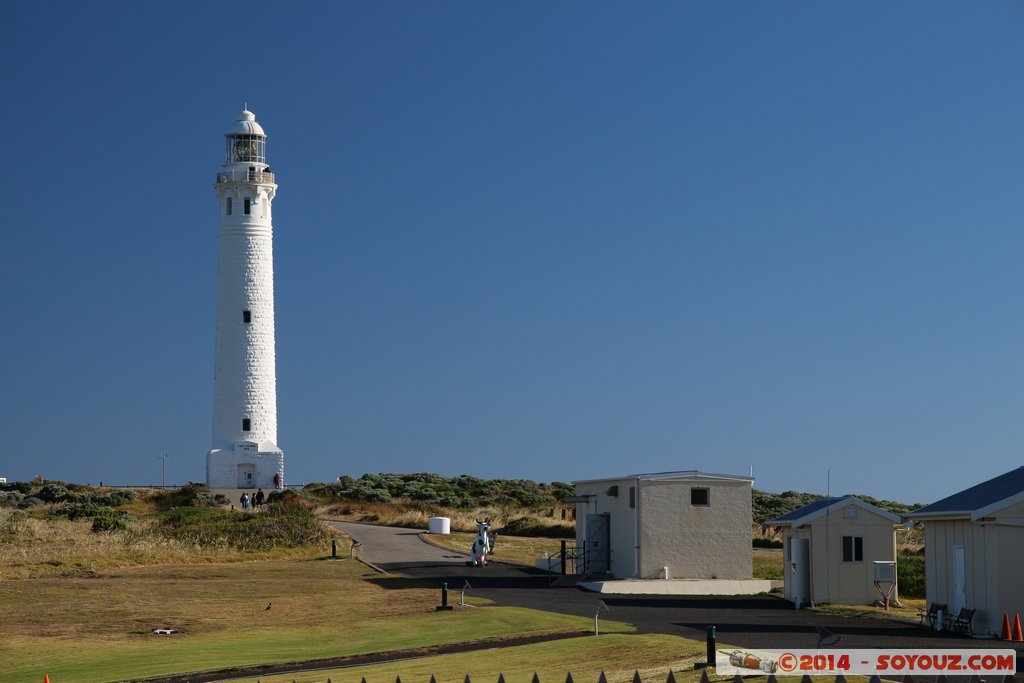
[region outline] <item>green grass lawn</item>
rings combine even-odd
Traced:
[[[439,683],[462,683],[468,673],[474,683],[494,683],[502,673],[507,683],[528,683],[536,671],[542,683],[563,683],[570,670],[576,683],[596,683],[600,672],[604,671],[610,683],[625,683],[631,680],[635,669],[639,669],[642,679],[654,683],[664,683],[668,670],[685,671],[696,680],[700,675],[693,676],[693,663],[704,659],[704,643],[672,636],[649,634],[642,635],[604,634],[598,637],[585,637],[521,646],[439,656],[342,669],[329,669],[299,673],[236,679],[241,683],[292,683],[324,683],[329,676],[333,683],[359,683],[364,676],[368,683],[393,683],[398,675],[406,683],[427,683],[434,674]]]
[[[39,682],[45,672],[56,683],[93,683],[220,668],[331,657],[527,633],[586,631],[592,628],[591,620],[519,608],[487,606],[443,612],[433,610],[438,601],[437,589],[415,588],[399,579],[393,580],[401,589],[388,588],[391,579],[380,577],[354,561],[295,560],[219,565],[135,568],[93,578],[63,578],[8,581],[0,585],[0,603],[3,607],[3,629],[0,635],[0,682]],[[182,632],[171,636],[152,635],[151,628],[172,627]],[[630,630],[628,626],[604,621],[607,632]]]
[[[563,683],[570,672],[575,683],[597,683],[600,673],[604,672],[609,683],[630,683],[637,672],[644,683],[665,683],[670,669],[678,683],[698,683],[704,669],[695,669],[693,664],[705,661],[705,646],[703,642],[662,634],[612,634],[569,639],[529,645],[455,654],[450,654],[357,667],[329,669],[255,677],[228,679],[234,683],[330,683],[360,683],[365,677],[366,683],[393,683],[399,676],[403,683],[429,683],[433,675],[438,683],[463,683],[467,674],[473,683],[496,683],[500,673],[507,683],[530,683],[535,672],[541,683]],[[733,677],[717,676],[712,668],[708,673],[711,681],[734,681]],[[778,683],[799,683],[800,677],[786,676],[777,678]],[[868,681],[864,676],[848,676],[850,683]]]
[[[755,549],[753,554],[752,565],[752,576],[756,579],[763,579],[780,580],[784,579],[782,553]]]

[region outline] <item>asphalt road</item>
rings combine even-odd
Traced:
[[[570,586],[553,586],[551,576],[529,567],[493,562],[486,567],[467,567],[465,555],[438,548],[423,541],[415,530],[336,522],[332,524],[359,542],[361,558],[384,571],[417,583],[446,584],[456,593],[468,581],[471,587],[466,594],[488,598],[500,605],[511,605],[591,617],[600,598],[609,608],[600,617],[630,623],[640,632],[671,634],[704,641],[708,626],[716,626],[719,643],[752,648],[816,648],[821,627],[843,637],[836,646],[846,648],[1005,648],[1016,645],[1019,662],[1023,645],[993,640],[961,638],[924,631],[915,624],[871,617],[848,617],[794,609],[788,601],[772,596],[625,596],[601,595]],[[393,580],[381,585],[396,585]]]

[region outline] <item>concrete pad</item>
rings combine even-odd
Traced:
[[[742,580],[707,579],[651,579],[645,580],[633,579],[623,580],[589,581],[579,582],[578,587],[604,594],[625,595],[629,594],[642,595],[752,595],[771,592],[774,584],[782,585],[781,581],[762,580],[758,579]]]

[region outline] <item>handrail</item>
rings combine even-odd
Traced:
[[[235,170],[237,171],[221,172],[216,174],[216,183],[241,182],[250,182],[275,183],[275,177],[273,173],[268,171],[250,170]]]

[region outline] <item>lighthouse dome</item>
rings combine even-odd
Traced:
[[[263,129],[257,121],[254,114],[245,108],[225,134],[229,136],[242,135],[257,135],[266,137]]]

